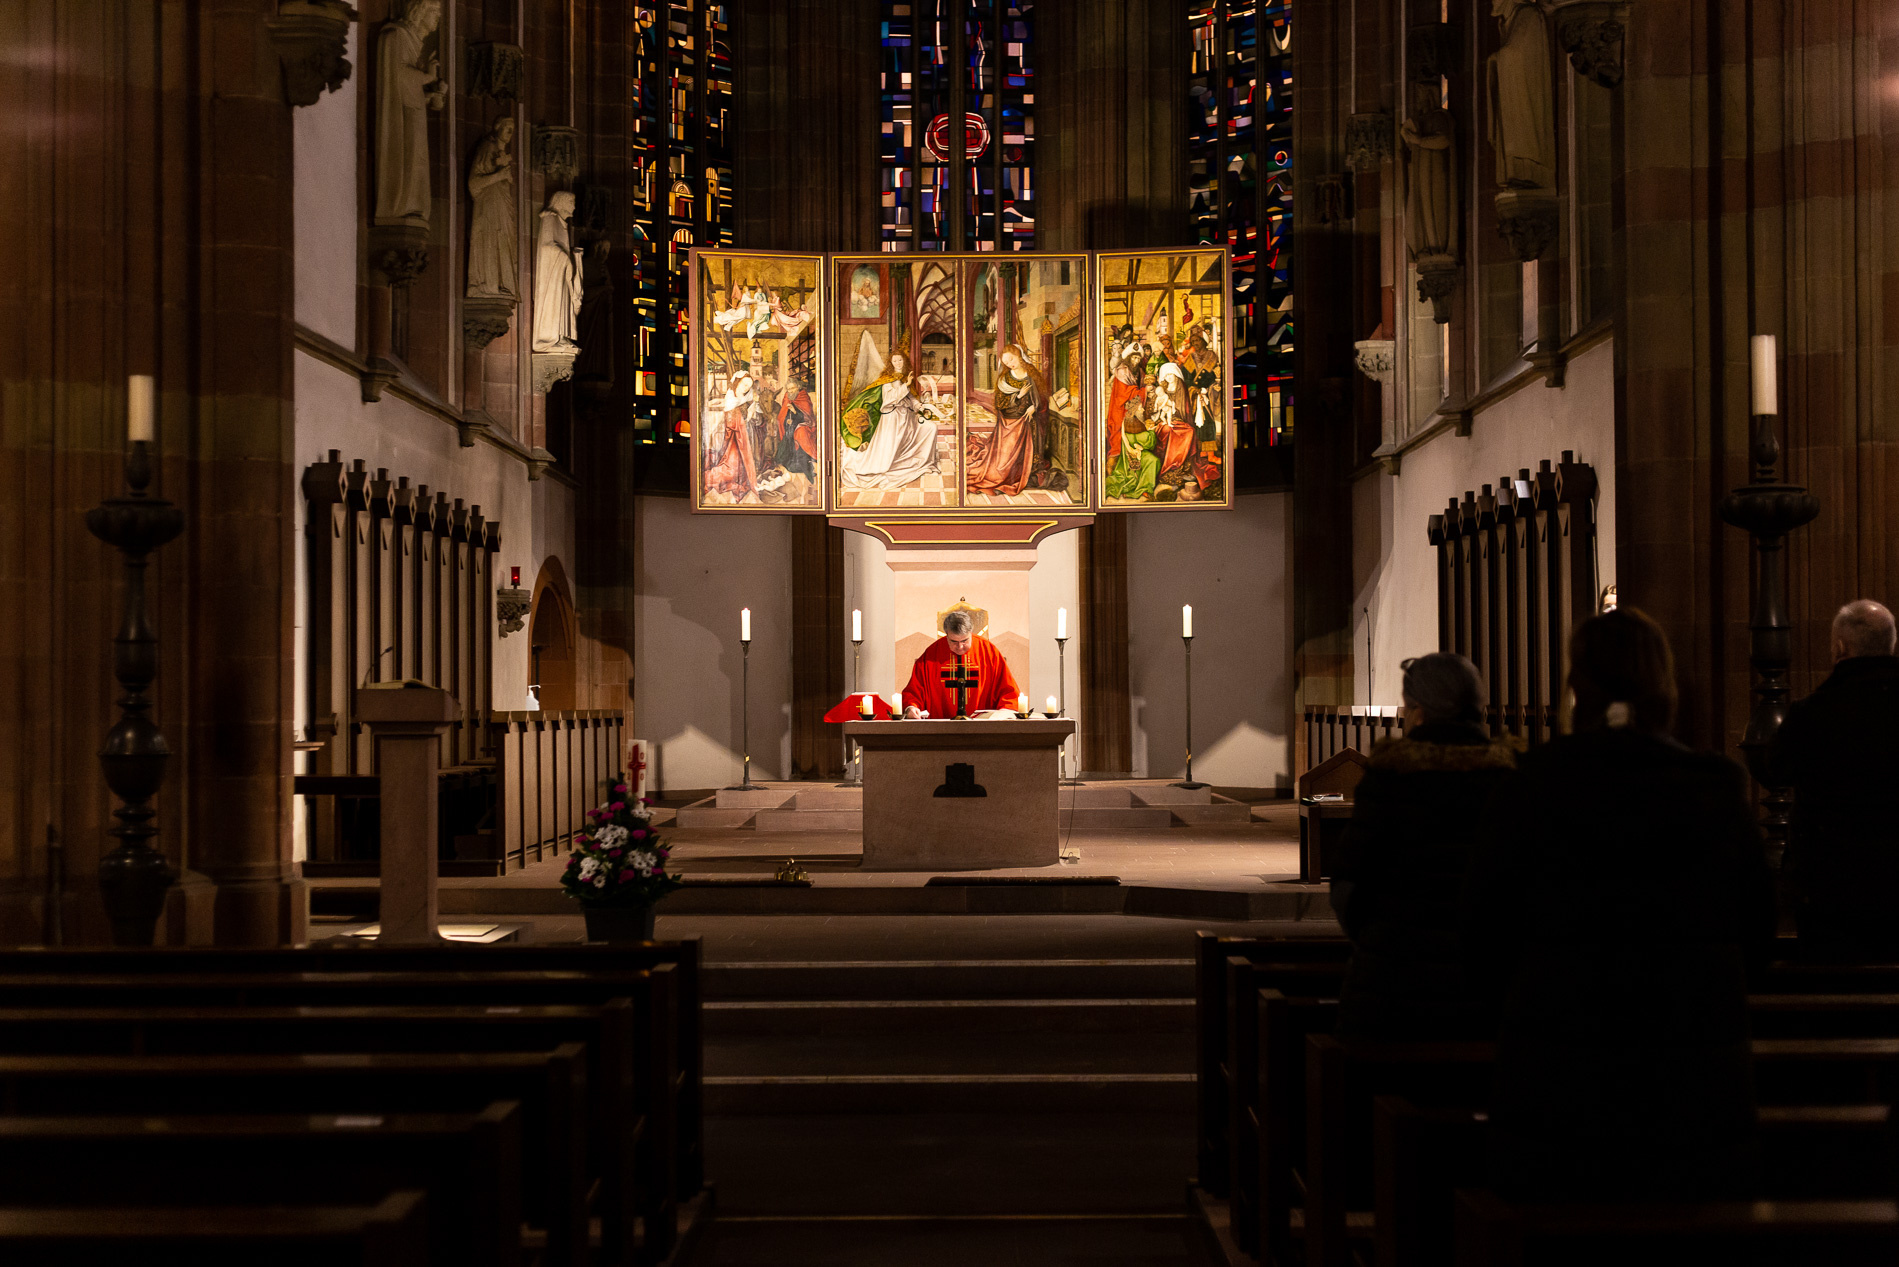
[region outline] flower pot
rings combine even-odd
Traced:
[[[635,943],[655,940],[655,908],[652,904],[632,905],[589,905],[583,907],[587,940],[593,942],[622,943]]]

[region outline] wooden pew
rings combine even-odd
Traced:
[[[686,1201],[703,1189],[703,1056],[701,942],[693,938],[632,946],[596,945],[388,946],[355,943],[287,948],[25,948],[0,950],[0,975],[42,975],[68,972],[97,975],[314,972],[561,971],[628,973],[674,964],[677,1082],[674,1113],[676,1197]]]
[[[237,1007],[0,1009],[0,1054],[186,1055],[197,1054],[460,1052],[546,1051],[566,1043],[584,1044],[589,1089],[588,1174],[599,1178],[603,1244],[621,1261],[632,1261],[636,1240],[635,1219],[649,1209],[656,1220],[671,1217],[672,1205],[663,1191],[644,1198],[638,1154],[646,1124],[636,1080],[635,1015],[631,999],[619,998],[598,1006]]]
[[[1380,1096],[1374,1100],[1375,1258],[1376,1267],[1445,1267],[1454,1261],[1454,1192],[1488,1184],[1488,1122],[1481,1110],[1452,1107],[1420,1107],[1400,1097]],[[1847,1106],[1766,1106],[1759,1111],[1762,1166],[1760,1195],[1771,1200],[1866,1200],[1887,1198],[1899,1180],[1891,1153],[1891,1109],[1884,1105]]]
[[[1779,1267],[1789,1264],[1859,1267],[1876,1263],[1888,1267],[1899,1255],[1899,1207],[1892,1200],[1681,1204],[1677,1205],[1517,1205],[1481,1189],[1459,1192],[1456,1210],[1457,1267],[1574,1267],[1586,1263],[1613,1263],[1620,1267],[1672,1267],[1685,1263],[1718,1263],[1725,1267]]]
[[[392,1191],[419,1190],[427,1195],[428,1253],[415,1261],[438,1267],[517,1267],[521,1260],[521,1108],[515,1101],[500,1101],[475,1114],[281,1116],[0,1118],[0,1201],[10,1207],[192,1207],[213,1196],[224,1205],[372,1206]]]
[[[1304,1075],[1306,1039],[1313,1034],[1330,1034],[1336,1027],[1338,1003],[1336,999],[1290,998],[1276,989],[1259,991],[1258,1046],[1260,1075],[1256,1080],[1258,1113],[1256,1167],[1258,1248],[1251,1250],[1264,1261],[1287,1263],[1296,1260],[1294,1218],[1303,1219],[1307,1111]]]
[[[538,1053],[451,1053],[139,1056],[0,1056],[0,1115],[21,1117],[154,1116],[304,1113],[338,1115],[481,1111],[496,1100],[518,1101],[522,1109],[522,1217],[547,1232],[547,1262],[558,1267],[588,1267],[587,1177],[583,1123],[587,1109],[584,1047],[576,1043]]]
[[[0,1260],[13,1267],[259,1267],[410,1267],[427,1259],[427,1200],[421,1191],[394,1191],[372,1206],[281,1208],[182,1207],[178,1208],[0,1209]]]

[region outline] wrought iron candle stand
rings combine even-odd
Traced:
[[[749,658],[750,638],[741,638],[743,658],[742,677],[742,727],[743,773],[741,784],[724,790],[743,791],[762,790],[761,786],[753,783],[750,777],[749,726]]]
[[[100,861],[99,884],[117,945],[150,946],[174,874],[163,854],[150,843],[157,833],[151,801],[162,784],[171,749],[151,716],[147,692],[157,673],[157,639],[147,615],[144,586],[148,555],[180,535],[184,525],[184,512],[168,501],[147,495],[152,476],[151,444],[131,442],[125,465],[128,495],[107,500],[86,513],[86,524],[93,535],[123,552],[126,585],[123,619],[114,641],[114,673],[126,693],[117,701],[121,717],[108,733],[99,758],[107,785],[122,804],[114,813],[119,823],[109,831],[120,843]]]
[[[834,786],[841,787],[862,787],[862,753],[861,744],[851,742],[847,755],[847,765],[851,771],[847,778]],[[859,693],[859,665],[862,639],[853,639],[853,663],[851,679],[851,699],[861,705]],[[871,716],[875,717],[874,706]]]
[[[1777,867],[1787,842],[1788,811],[1792,803],[1789,787],[1770,781],[1766,751],[1785,720],[1789,693],[1788,678],[1792,652],[1792,623],[1788,614],[1787,579],[1784,540],[1787,533],[1814,520],[1820,511],[1817,497],[1803,487],[1777,481],[1780,448],[1775,430],[1776,414],[1756,414],[1752,419],[1751,457],[1753,468],[1751,482],[1725,495],[1719,507],[1722,520],[1746,531],[1754,538],[1759,562],[1751,621],[1750,662],[1756,676],[1756,701],[1741,744],[1750,772],[1763,788],[1762,806],[1771,862]]]
[[[1066,682],[1065,665],[1065,644],[1068,639],[1064,637],[1057,637],[1058,651],[1058,716],[1066,718],[1065,695]],[[1064,768],[1063,775],[1058,781],[1064,785],[1080,785],[1084,782],[1078,777],[1067,776]],[[1061,749],[1061,758],[1065,768],[1068,756],[1070,739],[1064,739]]]
[[[1182,639],[1185,650],[1185,678],[1186,770],[1185,779],[1169,786],[1193,790],[1207,788],[1207,784],[1195,781],[1192,769],[1192,726],[1191,653],[1192,635],[1184,634]]]

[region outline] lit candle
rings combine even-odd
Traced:
[[[870,718],[873,714],[872,696],[868,693],[864,693],[860,698],[860,706],[859,711],[861,716],[865,718]]]
[[[520,567],[514,566],[510,570],[511,574],[510,585],[518,588],[520,581]]]
[[[1067,639],[1067,613],[1066,608],[1058,609],[1057,631],[1056,635],[1058,639]]]
[[[1051,695],[1047,697],[1045,704],[1045,711],[1052,715],[1058,711],[1058,702],[1056,696]]]
[[[1029,711],[1029,698],[1025,692],[1018,694],[1017,707],[1017,711],[1025,713]]]
[[[904,711],[901,694],[900,692],[893,692],[889,698],[892,711],[894,716],[901,717]]]
[[[1751,344],[1752,413],[1756,415],[1777,415],[1777,378],[1776,341],[1773,335],[1764,334],[1752,336]]]
[[[749,608],[743,608],[741,612],[741,640],[747,642],[751,641],[751,618]]]
[[[1193,610],[1191,605],[1184,605],[1182,611],[1182,638],[1193,638]]]
[[[154,441],[154,378],[149,375],[131,375],[128,380],[127,420],[128,440],[134,443],[144,442],[148,443]]]

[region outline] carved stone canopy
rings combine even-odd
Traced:
[[[1509,243],[1516,258],[1525,263],[1539,259],[1554,241],[1561,225],[1557,197],[1552,191],[1537,189],[1508,189],[1497,194],[1495,202],[1499,235]]]
[[[1454,256],[1446,254],[1423,254],[1415,260],[1418,276],[1417,288],[1419,300],[1432,303],[1434,321],[1439,324],[1447,324],[1451,317],[1451,300],[1458,284],[1459,268]]]
[[[1385,112],[1353,114],[1348,118],[1345,139],[1347,168],[1355,172],[1373,172],[1392,157],[1394,150],[1394,126],[1392,116]]]
[[[525,52],[519,45],[495,42],[472,42],[467,46],[465,63],[466,73],[465,91],[472,96],[483,96],[504,101],[516,101],[521,95],[525,78]]]
[[[324,91],[336,91],[350,78],[352,67],[346,56],[349,28],[358,16],[356,10],[344,0],[280,0],[277,15],[264,20],[269,37],[282,65],[286,100],[292,107],[315,105]]]
[[[1365,376],[1383,386],[1390,386],[1395,365],[1395,341],[1391,339],[1369,339],[1355,342],[1355,365]]]
[[[1569,56],[1576,72],[1607,88],[1617,88],[1624,74],[1625,45],[1629,6],[1625,3],[1611,3],[1604,0],[1575,0],[1571,3],[1560,3],[1550,6],[1557,42]]]
[[[472,351],[481,349],[508,331],[517,301],[503,297],[465,297],[463,301],[463,333],[467,349]]]
[[[496,594],[496,612],[499,636],[504,637],[523,628],[531,605],[528,592],[520,587],[500,587]]]
[[[1406,62],[1412,83],[1435,83],[1438,79],[1456,73],[1459,65],[1458,50],[1458,29],[1455,23],[1420,23],[1411,27],[1406,33]]]
[[[426,270],[429,260],[429,233],[426,227],[405,224],[371,225],[369,236],[370,261],[372,268],[387,285],[394,287],[407,286]]]
[[[536,124],[533,129],[533,163],[553,185],[570,185],[578,172],[579,158],[579,129],[564,126]]]

